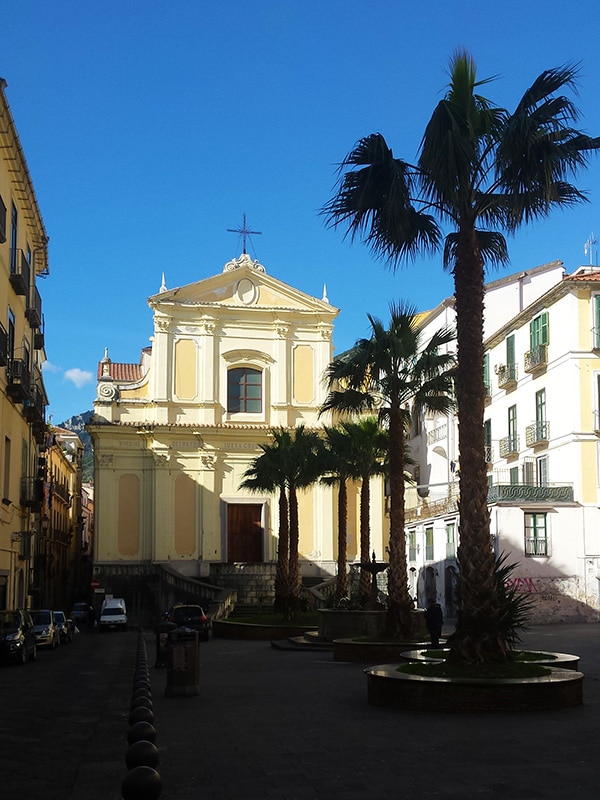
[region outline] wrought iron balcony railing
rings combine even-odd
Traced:
[[[533,373],[546,367],[547,363],[547,345],[538,345],[525,354],[524,361],[524,370],[529,373]]]
[[[16,294],[20,295],[27,296],[29,292],[30,282],[30,265],[24,253],[21,249],[11,250],[11,259],[10,282],[12,287]]]
[[[519,436],[515,435],[500,438],[499,445],[499,453],[501,458],[505,458],[512,455],[518,454],[520,445]]]
[[[536,422],[526,427],[526,446],[530,447],[542,443],[548,442],[549,438],[549,422],[545,421],[536,421]]]
[[[501,389],[507,389],[515,386],[517,382],[518,372],[517,364],[509,364],[507,365],[501,365],[496,368],[496,372],[498,380],[498,387]]]

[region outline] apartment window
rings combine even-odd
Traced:
[[[7,344],[7,352],[9,363],[14,357],[15,333],[15,315],[9,307],[8,314]]]
[[[536,459],[536,478],[538,486],[548,486],[548,456],[541,456]]]
[[[10,475],[11,453],[11,439],[5,436],[4,443],[4,457],[3,480],[3,499],[10,499]]]
[[[262,409],[262,371],[251,368],[244,367],[228,369],[227,380],[227,412],[232,413],[260,413]]]
[[[416,531],[411,529],[408,533],[409,555],[409,561],[416,561],[417,552],[416,541]]]
[[[454,558],[456,554],[456,542],[455,538],[456,532],[456,528],[455,523],[446,523],[446,558]]]
[[[525,513],[525,556],[549,556],[549,551],[547,525],[547,513]]]
[[[593,346],[596,350],[600,348],[600,295],[596,295],[593,299],[594,326],[593,329]]]
[[[484,439],[485,459],[488,464],[493,463],[492,442],[492,435],[491,420],[485,420],[484,425]]]
[[[544,312],[532,320],[530,324],[530,349],[533,350],[542,345],[547,345],[549,342],[549,316],[547,312]]]
[[[536,423],[540,424],[546,422],[546,396],[545,389],[540,389],[542,390],[537,391],[535,396],[536,416]]]
[[[429,527],[425,529],[425,560],[430,561],[434,559],[433,527]]]
[[[489,353],[485,353],[483,363],[483,376],[486,395],[491,395],[490,365],[490,358]]]
[[[515,405],[509,407],[508,412],[508,447],[510,452],[515,452],[518,450],[517,439],[517,407]]]
[[[11,220],[10,243],[10,268],[11,274],[15,274],[17,270],[17,247],[18,241],[17,237],[18,227],[18,216],[16,207],[13,202],[11,209]]]
[[[506,342],[506,362],[508,367],[514,367],[515,363],[515,337],[513,333],[507,337]]]
[[[7,214],[7,210],[3,200],[0,195],[0,243],[6,242],[6,230]]]
[[[510,485],[519,485],[519,468],[520,467],[516,466],[509,469],[509,479]]]

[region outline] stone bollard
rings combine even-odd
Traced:
[[[127,741],[129,746],[126,753],[125,760],[128,772],[121,784],[121,800],[158,800],[162,791],[161,777],[156,769],[159,760],[154,723],[150,674],[148,664],[147,649],[142,630],[140,629],[134,674],[132,697],[128,719]]]

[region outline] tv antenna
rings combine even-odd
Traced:
[[[243,222],[241,228],[235,229],[227,229],[228,232],[236,233],[242,236],[243,250],[243,254],[247,254],[246,245],[247,239],[252,235],[261,235],[262,232],[255,231],[248,229],[246,221],[246,214],[244,211],[243,216]]]
[[[591,265],[594,263],[593,258],[593,248],[597,243],[597,239],[592,232],[589,237],[586,241],[584,247],[584,251],[585,255],[589,255],[589,264]]]

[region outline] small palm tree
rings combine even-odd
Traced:
[[[279,521],[277,564],[274,591],[274,608],[276,612],[284,613],[289,604],[288,592],[289,582],[289,507],[287,493],[285,465],[289,457],[289,450],[291,446],[291,436],[287,430],[272,431],[275,440],[272,444],[260,445],[263,454],[256,457],[244,474],[240,487],[255,493],[273,492],[278,491]]]
[[[444,350],[454,337],[453,330],[442,328],[426,343],[422,343],[414,309],[406,304],[390,306],[391,320],[387,328],[376,318],[369,316],[372,336],[357,341],[352,349],[334,359],[326,370],[325,377],[329,387],[329,393],[320,411],[336,410],[340,413],[354,414],[377,411],[380,421],[384,421],[389,431],[388,464],[390,480],[390,522],[388,588],[394,631],[401,638],[409,638],[412,628],[412,602],[408,590],[404,520],[404,478],[406,434],[410,418],[409,408],[413,406],[417,414],[423,409],[446,411],[452,406],[452,379],[455,357]]]
[[[470,660],[481,661],[503,658],[494,551],[491,545],[483,426],[485,397],[483,355],[484,266],[507,263],[508,251],[503,232],[514,233],[521,225],[548,215],[554,208],[574,205],[586,198],[568,179],[587,164],[590,154],[600,147],[600,138],[591,138],[575,127],[579,112],[563,91],[575,89],[577,71],[571,65],[544,71],[528,88],[512,113],[493,104],[478,91],[486,81],[477,80],[475,64],[470,54],[460,50],[451,58],[449,87],[426,126],[416,166],[394,156],[384,137],[378,133],[362,138],[342,163],[339,189],[323,210],[330,225],[344,225],[351,237],[363,237],[371,250],[395,268],[405,259],[413,259],[420,253],[437,251],[444,238],[443,225],[452,228],[445,236],[444,264],[454,275],[458,362],[456,385],[459,427],[460,475],[460,600],[455,644]]]
[[[342,422],[341,427],[351,439],[353,452],[353,477],[360,481],[360,562],[364,564],[370,560],[371,547],[370,540],[370,500],[371,478],[376,475],[385,475],[387,454],[389,447],[389,438],[388,431],[382,428],[376,416],[370,416],[354,422]],[[371,599],[371,573],[362,568],[360,578],[358,593],[361,606]]]
[[[337,503],[338,519],[338,548],[335,599],[338,602],[349,595],[347,565],[347,483],[355,475],[354,456],[354,444],[348,432],[342,427],[336,427],[324,426],[325,436],[325,447],[323,453],[322,476],[320,480],[328,486],[337,485],[338,489]]]

